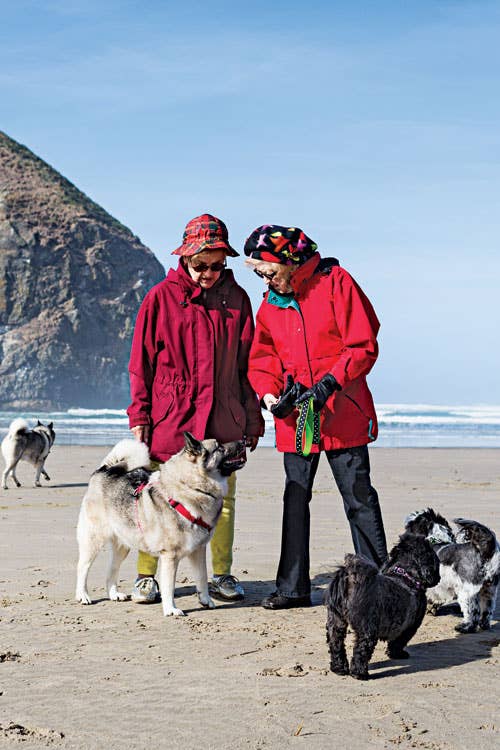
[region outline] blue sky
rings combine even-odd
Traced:
[[[38,154],[134,231],[167,267],[187,220],[207,210],[226,220],[235,247],[260,223],[299,224],[318,244],[323,255],[336,255],[371,297],[381,321],[381,356],[369,379],[377,402],[446,403],[500,403],[499,314],[495,303],[500,294],[500,129],[499,124],[500,6],[498,2],[419,0],[272,2],[62,1],[1,3],[0,50],[0,128]],[[260,300],[260,286],[238,258],[233,264],[238,280],[249,289],[255,308]]]

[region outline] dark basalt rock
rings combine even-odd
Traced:
[[[97,408],[126,406],[129,398],[127,365],[136,313],[146,291],[164,277],[164,269],[149,249],[129,230],[33,153],[0,131],[0,409],[64,409],[74,406]]]

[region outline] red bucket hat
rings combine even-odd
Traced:
[[[184,232],[182,245],[174,250],[172,254],[184,256],[192,256],[204,251],[220,249],[225,251],[228,256],[236,257],[240,254],[230,246],[228,239],[228,231],[224,222],[213,215],[207,214],[203,214],[193,219],[187,224]]]

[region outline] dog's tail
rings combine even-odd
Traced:
[[[115,445],[102,461],[99,468],[100,470],[123,465],[124,471],[131,471],[138,468],[148,468],[150,463],[150,459],[148,447],[143,443],[129,439],[124,439]]]
[[[493,556],[497,548],[497,541],[494,532],[488,527],[476,521],[462,518],[456,518],[452,520],[459,528],[459,533],[456,540],[461,543],[468,541],[476,548],[483,558],[487,559]]]
[[[345,607],[347,603],[348,593],[348,574],[345,566],[340,566],[334,573],[332,579],[324,596],[324,603],[330,611],[333,611],[343,618],[345,614]]]
[[[11,423],[8,430],[8,436],[14,436],[21,432],[25,432],[29,431],[29,426],[25,419],[21,418],[15,418]]]

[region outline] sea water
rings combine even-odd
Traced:
[[[377,411],[379,422],[379,438],[373,445],[381,447],[500,447],[500,406],[484,405],[455,406],[414,404],[377,404]],[[32,428],[38,419],[45,424],[52,421],[57,434],[56,443],[60,445],[111,445],[124,438],[131,436],[125,410],[72,408],[65,411],[44,412],[22,411],[0,412],[0,439],[4,436],[11,421],[17,417],[24,417]],[[269,412],[263,411],[266,429],[259,445],[269,447],[274,446],[275,440],[273,420]]]

